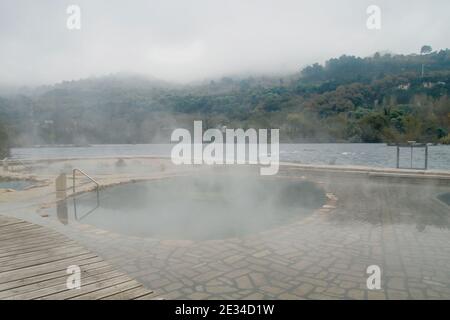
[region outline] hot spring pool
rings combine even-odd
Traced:
[[[450,205],[450,192],[446,193],[444,193],[439,195],[438,198],[440,200],[444,203],[448,205],[449,207]]]
[[[310,214],[326,202],[326,196],[323,190],[311,182],[298,179],[279,178],[244,175],[200,175],[168,178],[157,180],[118,185],[101,190],[99,194],[99,202],[95,192],[86,193],[74,199],[74,203],[68,202],[67,208],[59,206],[58,217],[61,221],[66,219],[65,214],[83,223],[92,225],[102,229],[129,235],[162,239],[200,240],[233,238],[265,230],[291,222]]]

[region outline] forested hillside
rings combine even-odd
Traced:
[[[425,142],[450,142],[450,49],[420,55],[401,55],[377,54],[368,58],[345,56],[327,61],[324,65],[314,64],[303,69],[297,74],[281,77],[229,77],[191,85],[177,86],[136,75],[122,74],[62,83],[52,86],[42,87],[0,97],[0,139],[16,146],[39,144],[130,143],[169,142],[172,129],[179,127],[191,127],[193,120],[204,120],[204,128],[227,126],[231,128],[279,128],[282,142],[388,142],[413,140]]]

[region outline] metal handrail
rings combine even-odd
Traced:
[[[76,186],[75,179],[77,170],[79,172],[86,177],[96,185],[97,201],[97,206],[92,209],[79,218],[78,219],[76,204],[76,200],[75,196],[73,199],[74,211],[74,216],[77,221],[79,221],[85,217],[87,216],[98,208],[100,204],[99,193],[99,189],[100,185],[96,180],[80,169],[76,168],[74,168],[72,172],[73,176],[73,192],[75,195],[76,191]]]
[[[96,180],[91,177],[86,173],[80,169],[76,168],[74,168],[72,172],[73,174],[73,193],[77,192],[76,191],[76,187],[75,180],[77,170],[79,172],[90,180],[95,184],[96,184],[96,188],[97,192],[98,192],[100,185]]]
[[[73,198],[74,212],[74,214],[75,220],[80,221],[89,215],[97,209],[100,205],[99,193],[97,190],[97,202],[95,207],[82,215],[81,217],[78,217],[76,202],[76,197]]]

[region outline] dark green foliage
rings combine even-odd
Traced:
[[[3,159],[9,155],[9,145],[8,136],[4,127],[0,122],[0,160]]]
[[[160,142],[168,143],[173,129],[181,127],[191,128],[194,120],[203,120],[204,129],[225,126],[232,128],[279,128],[282,141],[301,142],[377,142],[413,140],[427,142],[447,142],[450,129],[450,50],[442,50],[422,55],[385,55],[377,54],[369,58],[345,56],[327,61],[324,65],[315,64],[303,69],[301,74],[282,78],[274,77],[224,78],[195,85],[183,86],[174,86],[137,76],[121,75],[67,82],[51,87],[40,88],[31,93],[0,98],[0,113],[4,126],[0,142],[6,146],[9,135],[9,143],[19,146],[33,144],[136,143]],[[422,64],[427,67],[422,78]]]

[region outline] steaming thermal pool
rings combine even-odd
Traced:
[[[63,220],[66,212],[80,222],[93,225],[99,228],[129,235],[162,239],[174,239],[197,240],[232,238],[269,229],[306,216],[324,204],[326,200],[325,192],[313,183],[299,179],[274,178],[246,175],[207,175],[181,176],[149,181],[123,184],[110,187],[100,191],[98,201],[96,192],[84,194],[74,199],[74,203],[68,202],[68,211],[64,209],[58,211],[58,219]]]
[[[281,166],[278,176],[260,176],[258,168],[252,166],[232,167],[212,167],[194,166],[184,169],[161,165],[161,160],[125,159],[125,165],[116,170],[117,159],[101,160],[102,173],[90,172],[97,164],[91,160],[79,163],[67,162],[88,172],[102,185],[98,201],[96,191],[78,194],[74,200],[69,189],[69,198],[54,207],[54,184],[43,185],[26,191],[5,193],[2,198],[15,200],[2,203],[4,208],[18,217],[45,224],[77,241],[130,275],[165,299],[284,299],[289,298],[328,299],[412,299],[449,298],[450,248],[449,184],[444,175],[432,179],[433,172],[422,174],[428,178],[401,178],[403,172],[388,177],[387,173],[358,173],[341,170],[331,171],[303,169],[296,166]],[[367,268],[373,264],[382,269],[381,290],[366,290]],[[81,175],[76,180],[78,193],[94,188],[93,182]],[[23,204],[34,200],[40,204],[34,206]],[[139,182],[131,183],[135,179],[144,179]],[[320,212],[312,214],[320,206]]]

